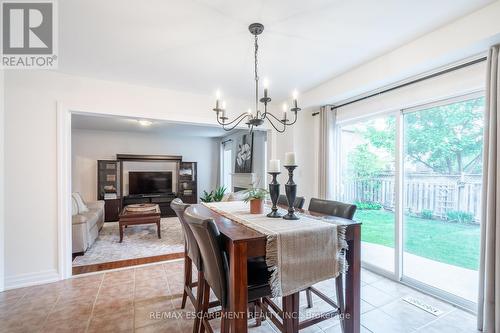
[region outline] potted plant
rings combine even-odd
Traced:
[[[199,199],[203,202],[220,202],[223,198],[226,191],[226,187],[222,186],[221,186],[210,192],[204,191],[203,192],[203,196]]]
[[[253,214],[263,214],[264,212],[264,200],[268,192],[266,189],[260,188],[252,188],[245,191],[246,197],[244,201],[246,202],[250,202],[250,213]]]

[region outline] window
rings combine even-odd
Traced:
[[[404,111],[403,116],[404,162],[403,194],[403,275],[473,302],[477,300],[477,295],[480,234],[480,210],[483,138],[483,119],[484,97],[466,97]]]
[[[232,190],[231,176],[232,170],[232,163],[231,165],[232,157],[232,151],[231,147],[233,147],[229,144],[227,143],[223,145],[222,160],[222,185],[227,188],[227,192],[231,192]]]
[[[366,264],[380,268],[387,271],[394,272],[394,239],[395,213],[394,191],[395,181],[395,156],[394,152],[395,132],[395,116],[391,115],[363,121],[358,121],[352,124],[340,127],[341,169],[340,201],[356,204],[358,208],[354,217],[358,221],[363,222],[362,233],[362,259]]]
[[[473,309],[477,294],[480,235],[480,209],[482,166],[484,97],[479,92],[402,110],[391,111],[381,116],[341,122],[337,129],[339,138],[337,153],[340,169],[340,185],[336,196],[341,201],[355,203],[358,207],[355,218],[362,223],[362,259],[363,265],[438,295],[463,306]]]

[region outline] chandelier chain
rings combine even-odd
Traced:
[[[255,36],[255,40],[254,47],[255,45],[254,62],[254,72],[256,85],[255,96],[255,106],[256,116],[258,116],[258,83],[259,79],[258,72],[258,38],[256,34]]]

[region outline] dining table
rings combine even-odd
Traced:
[[[205,205],[197,204],[200,213],[207,217],[212,218],[216,224],[223,240],[223,246],[228,256],[229,266],[229,311],[233,314],[230,327],[232,333],[246,333],[248,329],[248,315],[247,311],[248,299],[247,264],[249,258],[266,256],[266,239],[265,235],[219,213]],[[345,274],[344,295],[344,313],[343,317],[344,333],[360,333],[360,277],[361,223],[351,220],[327,215],[301,209],[295,209],[299,214],[319,218],[328,218],[328,222],[346,226],[346,239],[348,247],[346,254],[348,269]],[[299,305],[298,297],[284,297],[283,310],[298,313]],[[298,332],[302,327],[297,316],[293,316],[292,320],[287,322],[286,332],[293,333]]]

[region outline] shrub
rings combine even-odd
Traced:
[[[446,212],[447,220],[449,221],[461,223],[467,223],[469,224],[474,222],[474,217],[473,213],[468,212],[464,211],[458,211],[452,210]]]
[[[357,207],[357,209],[362,210],[379,210],[383,207],[382,206],[381,204],[377,202],[361,201],[357,201],[354,203]]]
[[[433,219],[433,215],[434,215],[432,210],[427,209],[423,209],[420,214],[421,218],[426,219]]]

